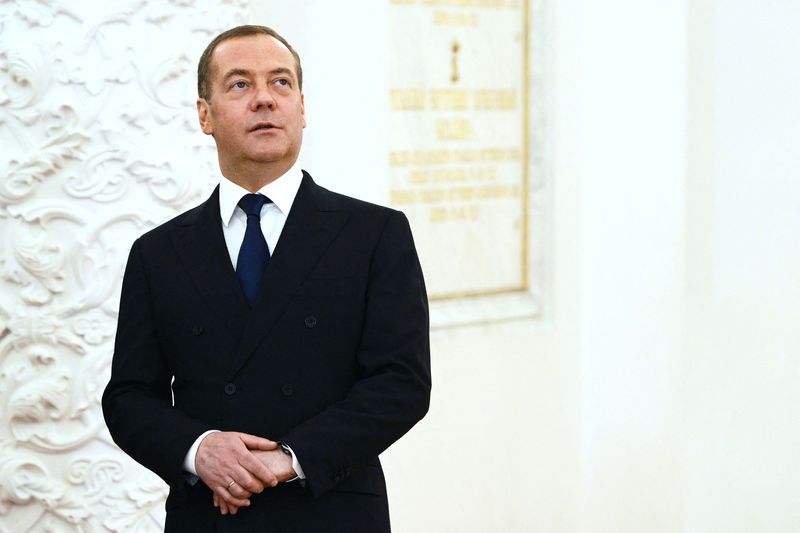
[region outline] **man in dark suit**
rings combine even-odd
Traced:
[[[429,406],[430,376],[427,300],[423,278],[407,220],[402,213],[336,194],[319,186],[296,165],[305,121],[300,58],[285,40],[268,27],[242,26],[225,32],[211,42],[199,62],[197,107],[201,129],[215,138],[221,173],[220,185],[206,202],[147,233],[133,244],[124,276],[111,378],[103,397],[104,416],[115,442],[134,459],[162,477],[169,485],[166,531],[382,532],[390,529],[385,485],[378,455],[423,417]],[[342,66],[363,73],[363,64]],[[357,88],[358,74],[351,73],[348,80]]]

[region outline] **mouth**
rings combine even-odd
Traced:
[[[271,122],[258,122],[250,128],[250,132],[270,130],[274,129],[278,129],[278,126]]]

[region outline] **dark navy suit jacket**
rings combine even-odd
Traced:
[[[163,478],[171,487],[167,503],[167,531],[381,532],[390,530],[386,489],[378,455],[423,417],[429,406],[430,384],[429,327],[425,285],[407,219],[400,212],[337,194],[316,185],[306,172],[267,270],[256,305],[248,308],[223,240],[217,189],[205,203],[146,233],[133,244],[124,277],[111,379],[102,398],[105,420],[116,443],[131,457]],[[182,470],[183,458],[196,438],[208,429],[240,431],[286,442],[295,452],[307,476],[306,483],[285,483],[251,498],[251,506],[224,517],[213,507],[211,491],[201,482],[189,485]]]

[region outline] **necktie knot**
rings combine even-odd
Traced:
[[[255,216],[260,219],[261,210],[264,204],[272,202],[269,198],[261,194],[250,193],[243,196],[238,203],[238,205],[245,213],[248,217]]]

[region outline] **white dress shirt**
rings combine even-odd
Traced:
[[[257,192],[268,197],[272,201],[263,205],[260,219],[261,227],[271,255],[275,249],[302,180],[302,172],[297,161],[294,166],[282,176],[264,186]],[[236,269],[239,251],[246,231],[247,216],[237,204],[244,195],[251,192],[222,176],[219,185],[219,198],[221,222],[226,245],[234,270]],[[219,430],[210,430],[200,435],[192,445],[185,457],[183,465],[184,470],[197,477],[195,461],[197,450],[201,442],[208,434]],[[292,466],[297,474],[296,479],[305,479],[304,473],[292,449]],[[189,482],[196,483],[196,478]]]

